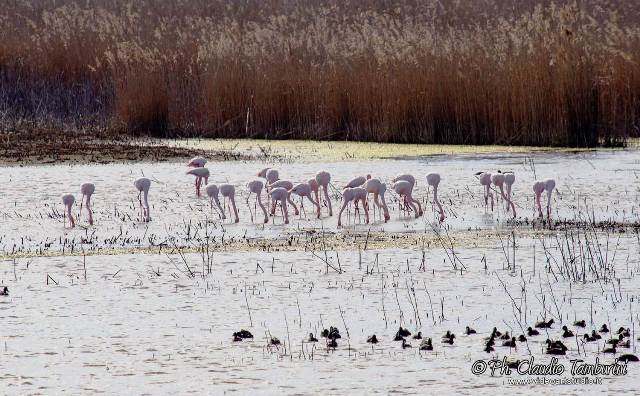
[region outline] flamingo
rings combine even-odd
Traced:
[[[491,175],[491,179],[493,184],[499,189],[501,197],[507,202],[507,204],[511,206],[513,210],[513,218],[516,218],[516,213],[515,206],[511,200],[506,196],[504,192],[505,174],[499,172]]]
[[[426,179],[429,186],[433,187],[434,191],[434,202],[437,206],[440,214],[439,222],[443,222],[445,218],[444,210],[443,210],[442,206],[439,201],[437,193],[439,184],[441,180],[440,174],[436,173],[430,173],[426,175]]]
[[[228,184],[223,184],[219,186],[219,191],[222,196],[230,201],[230,206],[233,211],[234,218],[234,222],[238,224],[239,220],[238,211],[235,202],[235,186]]]
[[[82,199],[80,207],[80,214],[82,211],[82,206],[86,198],[86,209],[88,213],[88,221],[90,225],[93,225],[93,217],[90,200],[92,195],[95,191],[95,185],[92,183],[85,183],[81,185],[81,189]]]
[[[329,210],[329,216],[332,216],[332,209],[331,200],[329,196],[328,189],[331,180],[331,176],[329,172],[323,171],[319,171],[316,175],[315,179],[318,184],[323,190],[324,197],[326,201],[327,206]]]
[[[213,184],[206,184],[205,191],[210,200],[211,208],[212,210],[214,207],[214,202],[218,209],[221,214],[221,219],[227,219],[224,211],[220,204],[219,199],[219,189],[217,185]]]
[[[315,178],[312,178],[308,180],[307,183],[310,187],[310,188],[314,195],[317,203],[320,204],[319,193],[319,185]]]
[[[366,181],[371,179],[371,175],[367,173],[366,177],[364,176],[360,176],[353,179],[346,184],[343,188],[343,189],[350,188],[354,188],[363,186],[366,182]]]
[[[408,180],[399,180],[394,182],[393,186],[394,191],[404,199],[405,206],[410,206],[414,210],[415,214],[415,218],[420,217],[423,213],[419,202],[412,197],[412,191],[413,187]],[[414,202],[418,205],[418,209],[415,208]]]
[[[285,224],[289,224],[287,205],[287,201],[289,197],[289,191],[282,187],[277,187],[272,189],[269,193],[272,202],[271,211],[271,215],[274,215],[277,202],[280,202],[284,218],[285,218]]]
[[[411,205],[410,202],[414,202],[418,205],[418,209],[416,213],[416,218],[423,214],[422,208],[420,204],[417,200],[413,199],[412,195],[413,189],[416,184],[416,181],[414,176],[410,174],[400,174],[395,177],[392,181],[394,184],[401,181],[407,181],[409,190],[405,191],[409,194],[404,194],[405,199],[404,203],[405,207],[410,206],[415,210],[414,205]],[[403,189],[407,189],[404,186]]]
[[[320,206],[318,202],[313,199],[312,194],[311,186],[307,183],[299,183],[289,190],[290,193],[294,193],[301,197],[301,208],[303,208],[303,203],[304,197],[307,197],[310,202],[317,208],[317,218],[320,219]]]
[[[292,182],[284,180],[277,180],[267,186],[269,190],[280,187],[285,189],[289,192],[293,187],[294,186]],[[297,216],[299,213],[299,211],[297,207],[293,201],[290,196],[287,199],[288,203],[294,208],[294,212]]]
[[[145,177],[142,177],[135,180],[134,183],[135,188],[139,191],[138,198],[142,215],[142,222],[148,222],[151,220],[149,211],[148,194],[151,184],[151,180]]]
[[[481,171],[475,174],[477,175],[480,183],[484,188],[484,193],[485,209],[487,209],[489,197],[491,200],[491,211],[494,211],[493,195],[491,191],[491,182],[492,177],[491,173]]]
[[[506,194],[510,202],[511,200],[512,202],[512,187],[515,182],[515,175],[513,172],[509,171],[508,172],[504,172],[505,177],[505,181],[504,182],[505,186]],[[511,206],[507,203],[506,207],[508,212]]]
[[[207,160],[202,157],[198,156],[199,157],[195,157],[190,160],[187,165],[189,167],[199,168],[200,167],[204,167],[207,162]]]
[[[210,175],[208,168],[202,167],[198,167],[190,170],[185,173],[189,175],[193,175],[196,177],[195,186],[196,195],[199,196],[201,195],[200,190],[201,192],[202,181],[204,178],[205,185],[208,184],[208,179]]]
[[[261,197],[262,191],[264,187],[264,183],[260,180],[253,180],[247,184],[249,191],[249,195],[247,198],[247,204],[251,193],[256,194],[256,201],[262,210],[264,214],[264,223],[268,223],[268,218],[267,211],[262,201]]]
[[[267,183],[267,185],[275,182],[280,179],[279,178],[279,174],[278,170],[270,168],[264,168],[256,175],[259,177],[266,179]]]
[[[365,215],[366,223],[369,224],[369,217],[367,203],[366,201],[367,197],[367,192],[364,188],[360,187],[354,188],[348,188],[344,189],[342,194],[343,198],[342,205],[338,217],[338,226],[341,227],[341,216],[343,212],[350,202],[354,202],[360,201],[365,211]]]
[[[536,181],[533,186],[533,190],[535,194],[535,201],[538,209],[539,217],[541,218],[543,217],[541,205],[541,196],[544,191],[548,192],[547,193],[547,216],[550,221],[551,209],[551,201],[552,193],[555,188],[556,183],[554,179],[547,179],[543,181]]]
[[[366,181],[364,187],[368,194],[370,193],[374,194],[374,204],[379,207],[383,209],[385,224],[390,218],[388,208],[386,203],[384,195],[387,188],[385,183],[383,183],[378,179],[373,178]]]
[[[61,197],[63,205],[65,206],[66,214],[64,224],[65,228],[66,226],[66,217],[70,218],[69,219],[70,224],[70,228],[74,228],[75,226],[75,221],[72,212],[72,207],[75,201],[75,197],[71,194],[65,194]]]

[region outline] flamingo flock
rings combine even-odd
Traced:
[[[258,179],[252,180],[246,184],[248,195],[245,202],[249,204],[250,196],[255,195],[254,208],[260,208],[263,216],[262,223],[269,223],[269,216],[274,217],[278,208],[285,224],[289,224],[289,207],[296,216],[305,211],[304,206],[305,199],[311,204],[316,218],[320,219],[323,206],[327,209],[329,217],[333,216],[329,187],[331,183],[330,172],[320,171],[312,178],[304,182],[295,184],[291,181],[281,179],[279,170],[271,168],[265,168],[256,173]],[[357,176],[342,186],[341,196],[342,200],[338,215],[337,227],[342,227],[342,217],[345,211],[349,214],[351,204],[359,218],[362,210],[366,224],[370,222],[369,210],[370,206],[369,197],[373,196],[372,206],[374,219],[376,208],[386,224],[391,218],[386,200],[387,184],[369,174],[362,176]],[[203,187],[210,202],[211,211],[217,211],[222,221],[227,219],[227,212],[234,223],[239,223],[239,213],[236,203],[236,186],[229,184],[209,184],[211,173],[206,167],[207,160],[201,157],[195,157],[186,164],[190,168],[185,174],[195,177],[195,195],[201,197]],[[485,211],[493,211],[501,197],[505,206],[505,211],[516,218],[516,207],[512,198],[512,189],[516,179],[514,172],[503,172],[499,170],[494,173],[483,171],[475,173],[483,191]],[[417,218],[423,216],[424,212],[420,202],[414,196],[414,190],[417,184],[415,176],[409,174],[399,174],[391,180],[391,189],[399,198],[399,210],[411,213]],[[546,213],[547,219],[551,219],[551,200],[556,184],[552,178],[541,181],[535,181],[533,186],[535,210],[540,218],[544,217],[542,207],[542,193],[547,192]],[[143,177],[134,180],[134,186],[138,193],[140,219],[143,223],[151,221],[149,199],[149,193],[152,182],[149,178]],[[444,209],[438,197],[438,189],[442,179],[439,173],[428,173],[426,177],[429,199],[433,188],[433,206],[438,216],[438,220],[441,224],[446,218]],[[90,225],[94,224],[91,199],[96,190],[94,183],[83,183],[80,189],[82,196],[80,211],[85,207]],[[64,207],[65,228],[68,220],[69,227],[73,228],[76,224],[72,209],[76,199],[73,194],[65,194],[61,196]],[[294,201],[293,196],[300,197],[300,209]],[[263,194],[267,200],[267,206],[263,201]],[[224,199],[221,205],[219,195]],[[251,222],[255,221],[251,212]]]

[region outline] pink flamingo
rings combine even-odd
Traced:
[[[341,227],[341,216],[343,212],[350,202],[354,202],[360,201],[365,212],[366,225],[369,223],[369,218],[367,202],[367,192],[364,188],[360,187],[354,188],[348,188],[344,189],[342,194],[343,196],[342,205],[338,217],[338,226]]]
[[[533,186],[533,190],[535,194],[535,201],[538,209],[539,217],[543,217],[541,205],[541,196],[544,191],[548,192],[547,193],[547,216],[550,221],[551,213],[551,201],[552,193],[555,188],[556,183],[554,179],[547,179],[543,181],[536,181]]]
[[[314,195],[317,203],[320,204],[319,193],[319,185],[315,178],[312,178],[308,180],[307,183],[310,187],[310,188]]]
[[[434,202],[437,206],[440,214],[439,222],[443,222],[445,218],[444,210],[443,210],[442,206],[439,201],[437,191],[438,193],[438,188],[441,178],[440,174],[436,173],[430,173],[426,175],[427,182],[429,186],[433,187],[434,191]]]
[[[265,178],[267,182],[267,185],[271,184],[279,180],[279,174],[278,170],[270,168],[263,168],[257,175],[258,177]]]
[[[267,211],[262,201],[261,197],[262,191],[264,187],[264,183],[260,180],[253,180],[247,184],[249,191],[249,195],[246,200],[247,204],[252,193],[256,195],[256,201],[262,210],[264,214],[264,223],[268,223],[268,218]]]
[[[505,182],[504,180],[506,195],[508,197],[509,201],[512,201],[512,187],[515,182],[515,174],[512,172],[504,172],[505,178]],[[506,209],[507,207],[507,212],[509,212],[510,206],[507,202]]]
[[[135,180],[134,183],[135,188],[139,191],[138,198],[142,215],[142,222],[148,222],[151,220],[149,211],[148,194],[152,180],[142,177]]]
[[[485,172],[479,172],[475,174],[477,175],[480,183],[484,187],[484,192],[485,210],[487,209],[489,197],[491,200],[491,211],[494,211],[493,195],[491,191],[491,185],[492,177],[491,173]]]
[[[419,202],[412,197],[413,190],[415,185],[416,185],[416,181],[414,176],[410,174],[400,174],[395,177],[392,181],[394,183],[401,181],[405,181],[409,184],[409,188],[408,195],[406,194],[404,195],[405,199],[404,204],[406,208],[411,206],[415,211],[415,207],[412,205],[410,205],[410,202],[415,202],[418,206],[418,210],[416,213],[416,217],[422,216],[423,212],[422,208]]]
[[[74,228],[75,226],[75,221],[72,212],[72,207],[75,201],[75,197],[71,194],[65,194],[61,196],[62,202],[65,207],[65,211],[66,213],[64,223],[64,227],[66,227],[66,217],[68,217],[69,218],[70,228]]]
[[[283,188],[289,191],[293,188],[293,183],[289,181],[283,180],[278,180],[268,185],[268,190],[270,190],[274,188]],[[288,203],[294,208],[294,212],[297,216],[299,213],[299,211],[297,207],[293,201],[290,196],[287,199]]]
[[[322,189],[327,206],[329,210],[329,216],[332,216],[332,209],[331,200],[328,191],[328,187],[331,180],[331,176],[329,172],[321,171],[316,174],[315,180]]]
[[[277,187],[272,189],[269,193],[272,202],[271,207],[271,215],[273,216],[275,213],[276,205],[278,201],[280,202],[283,215],[285,220],[285,224],[289,224],[288,212],[287,207],[287,201],[289,197],[289,191],[281,187]]]
[[[219,189],[217,185],[213,184],[206,184],[205,191],[210,200],[211,209],[213,210],[215,204],[219,211],[221,215],[220,216],[222,220],[226,219],[225,211],[221,206],[219,200]]]
[[[220,194],[224,197],[225,201],[229,199],[230,205],[230,215],[231,213],[231,209],[233,210],[234,220],[235,223],[238,223],[239,221],[238,211],[235,202],[235,186],[228,184],[223,184],[219,186],[219,190]]]
[[[208,179],[210,175],[208,168],[201,167],[197,167],[186,172],[186,174],[190,175],[194,175],[196,177],[195,186],[196,195],[199,196],[201,195],[201,191],[202,181],[204,180],[205,185],[208,184]]]
[[[385,224],[390,218],[388,208],[386,203],[384,195],[387,189],[386,184],[382,183],[379,179],[368,179],[364,185],[364,187],[368,194],[374,194],[374,204],[373,208],[375,209],[375,206],[381,207],[383,210]],[[374,215],[375,218],[375,212]]]
[[[360,176],[353,179],[346,184],[343,188],[343,189],[350,188],[354,188],[363,186],[366,182],[367,180],[371,179],[371,175],[367,173],[366,177],[364,176]]]
[[[402,197],[405,205],[411,207],[415,213],[415,219],[421,216],[423,212],[419,202],[412,197],[412,193],[413,185],[409,181],[405,180],[398,180],[392,186],[395,192]],[[414,203],[418,205],[417,209]]]
[[[202,157],[198,156],[193,158],[188,162],[187,166],[190,167],[198,168],[199,167],[204,167],[207,162],[207,160]]]
[[[93,217],[91,205],[90,201],[92,196],[95,191],[95,185],[92,183],[85,183],[81,185],[82,200],[80,206],[80,214],[82,211],[82,207],[86,198],[86,209],[88,213],[88,221],[90,225],[93,225]]]
[[[301,197],[301,207],[303,210],[303,201],[306,196],[310,202],[317,208],[317,218],[320,219],[320,206],[318,202],[313,199],[311,187],[306,183],[299,183],[289,190],[289,193],[294,193]]]
[[[499,188],[500,193],[500,197],[507,202],[507,204],[511,206],[513,210],[513,218],[516,218],[516,211],[515,206],[511,200],[506,196],[504,190],[505,176],[504,174],[499,172],[499,173],[492,174],[491,179],[494,185]]]

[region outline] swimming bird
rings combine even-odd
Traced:
[[[260,180],[253,180],[247,184],[248,190],[249,190],[249,194],[246,201],[247,203],[252,193],[256,195],[256,202],[263,212],[264,216],[264,223],[268,223],[268,217],[267,210],[262,201],[261,195],[264,187],[264,183]]]
[[[516,338],[514,337],[513,336],[510,340],[506,341],[504,341],[502,345],[508,347],[516,347]]]
[[[531,337],[534,336],[536,336],[540,334],[539,331],[536,330],[531,328],[532,327],[528,327],[527,331],[527,335]]]
[[[503,334],[499,331],[498,331],[496,327],[494,327],[491,334],[491,337],[499,337]]]
[[[422,334],[419,330],[416,335],[415,333],[415,335],[411,338],[416,339],[422,339]]]
[[[233,336],[233,342],[241,342],[243,339],[236,333],[234,333]]]
[[[422,350],[427,350],[429,351],[433,350],[432,339],[430,338],[426,339],[423,339],[423,340],[420,345],[419,349]]]
[[[609,331],[609,330],[606,324],[603,324],[600,329],[599,332],[604,333],[608,333]]]
[[[624,354],[622,355],[621,355],[615,360],[620,361],[625,363],[630,362],[637,362],[640,360],[639,359],[636,355],[630,354]]]
[[[480,184],[484,188],[484,193],[485,211],[488,206],[489,200],[490,198],[491,202],[491,211],[493,212],[494,208],[494,204],[493,200],[494,200],[493,194],[491,190],[491,173],[481,171],[476,173]]]
[[[198,167],[188,170],[186,174],[195,176],[195,191],[197,196],[201,196],[201,190],[202,182],[204,179],[204,185],[208,184],[208,180],[210,175],[208,168],[202,167]]]
[[[319,340],[312,334],[314,333],[309,333],[309,335],[307,341],[310,342],[316,342]]]
[[[508,340],[512,337],[510,336],[508,331],[506,331],[500,338],[500,339],[504,340]]]
[[[433,187],[434,191],[434,202],[438,209],[440,214],[439,221],[440,222],[444,221],[445,217],[444,211],[440,202],[439,201],[437,191],[438,193],[438,187],[441,180],[440,174],[436,173],[430,173],[426,175],[427,182],[429,186]]]
[[[589,335],[590,334],[585,333],[583,337],[586,343],[587,342],[594,342],[598,340],[596,338]]]
[[[603,353],[608,354],[615,354],[616,352],[616,347],[617,346],[613,345],[610,347],[606,348],[602,350]]]
[[[625,337],[630,337],[630,329],[628,328],[620,327],[617,332],[617,334],[620,334],[624,336]]]
[[[575,321],[574,324],[575,326],[584,328],[585,326],[586,328],[586,324],[585,320],[581,320],[579,321]]]
[[[465,333],[467,335],[475,334],[477,333],[476,330],[473,329],[468,326],[466,326]]]
[[[538,328],[550,328],[554,321],[553,319],[548,320],[550,321],[545,321],[543,320],[535,324],[535,327]]]
[[[527,340],[527,339],[522,333],[520,336],[519,334],[518,341],[521,342],[526,342]]]
[[[146,222],[151,221],[149,204],[148,201],[148,195],[150,188],[151,180],[145,177],[141,177],[134,181],[134,187],[139,191],[138,197],[141,213],[141,221]]]
[[[373,334],[373,335],[367,338],[367,343],[376,344],[379,342],[375,334]]]
[[[3,286],[0,290],[0,296],[8,296],[9,294],[9,290],[7,286]]]
[[[303,208],[303,201],[305,197],[316,207],[316,214],[318,219],[320,219],[320,206],[318,202],[313,199],[311,187],[306,183],[299,183],[292,187],[288,192],[293,193],[301,197],[301,208]]]
[[[230,208],[232,209],[232,213],[234,217],[234,222],[237,223],[239,222],[239,217],[238,212],[235,201],[235,186],[228,184],[223,184],[218,187],[220,194],[225,198],[223,199],[229,200],[230,204]]]
[[[341,216],[343,212],[347,206],[350,202],[354,202],[360,201],[364,210],[365,214],[365,218],[366,224],[369,224],[369,216],[367,203],[366,201],[367,193],[365,189],[361,187],[351,188],[344,189],[342,193],[343,197],[342,204],[338,217],[338,226],[341,227]]]
[[[601,339],[602,337],[598,334],[597,334],[595,330],[592,330],[592,332],[591,336],[595,339],[598,340],[596,339]]]
[[[490,353],[494,351],[495,351],[495,350],[492,345],[486,344],[488,345],[485,345],[484,351],[488,353]]]
[[[234,332],[234,336],[236,334],[243,339],[248,339],[253,338],[253,337],[252,333],[247,330],[243,329],[241,329],[241,330],[235,333]]]
[[[74,217],[72,213],[72,207],[75,201],[75,197],[71,194],[64,194],[61,198],[63,204],[65,208],[65,218],[64,225],[66,228],[66,219],[68,216],[70,227],[70,228],[74,228],[75,226],[75,221]]]
[[[390,218],[389,213],[384,194],[385,194],[387,188],[385,183],[383,183],[378,179],[368,179],[364,185],[364,187],[368,194],[374,194],[374,211],[376,206],[382,208],[384,217],[385,224]],[[375,212],[374,215],[375,218]]]
[[[574,333],[570,330],[568,329],[566,325],[562,327],[563,332],[562,337],[565,338],[573,337],[574,335]]]
[[[568,349],[565,344],[561,341],[552,341],[548,339],[545,342],[547,345],[548,350],[550,348],[560,349],[565,351],[569,350]]]
[[[327,342],[327,346],[328,348],[332,348],[334,349],[338,347],[338,344],[336,340],[336,339],[331,338],[333,339],[329,339],[328,344]]]
[[[319,188],[322,188],[326,204],[328,208],[329,212],[329,216],[333,216],[331,201],[328,191],[328,187],[331,180],[331,176],[329,172],[323,171],[319,171],[316,175],[315,179],[318,184]]]
[[[270,344],[273,345],[280,345],[281,343],[279,339],[275,337],[271,337],[270,340]]]
[[[82,207],[84,202],[87,211],[88,217],[88,221],[90,225],[93,225],[93,214],[91,206],[91,197],[95,191],[95,185],[92,183],[82,183],[80,191],[81,189],[82,199],[80,205],[80,214],[82,211]]]
[[[274,189],[269,192],[271,199],[272,205],[270,210],[272,217],[275,213],[276,205],[279,201],[281,206],[283,215],[285,220],[285,224],[289,224],[288,212],[287,205],[287,200],[289,197],[289,192],[285,188],[279,187]]]
[[[341,337],[340,333],[338,329],[338,328],[331,326],[329,330],[328,337],[326,338],[333,339],[340,339]]]
[[[399,325],[399,329],[396,334],[401,336],[402,337],[407,337],[411,335],[411,333],[408,329],[400,327]]]
[[[410,345],[412,344],[407,343],[406,339],[403,338],[402,341],[402,348],[404,349],[413,347]]]

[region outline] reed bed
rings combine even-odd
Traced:
[[[176,2],[116,0],[34,2],[13,0],[0,9],[0,122],[4,132],[35,124],[82,131],[98,128],[129,134],[168,137],[196,136],[242,138],[355,140],[385,142],[459,144],[496,144],[576,147],[623,144],[627,136],[640,136],[640,3],[597,0],[547,2],[503,0],[421,2],[409,0],[334,1],[284,0],[231,2],[222,0]]]

